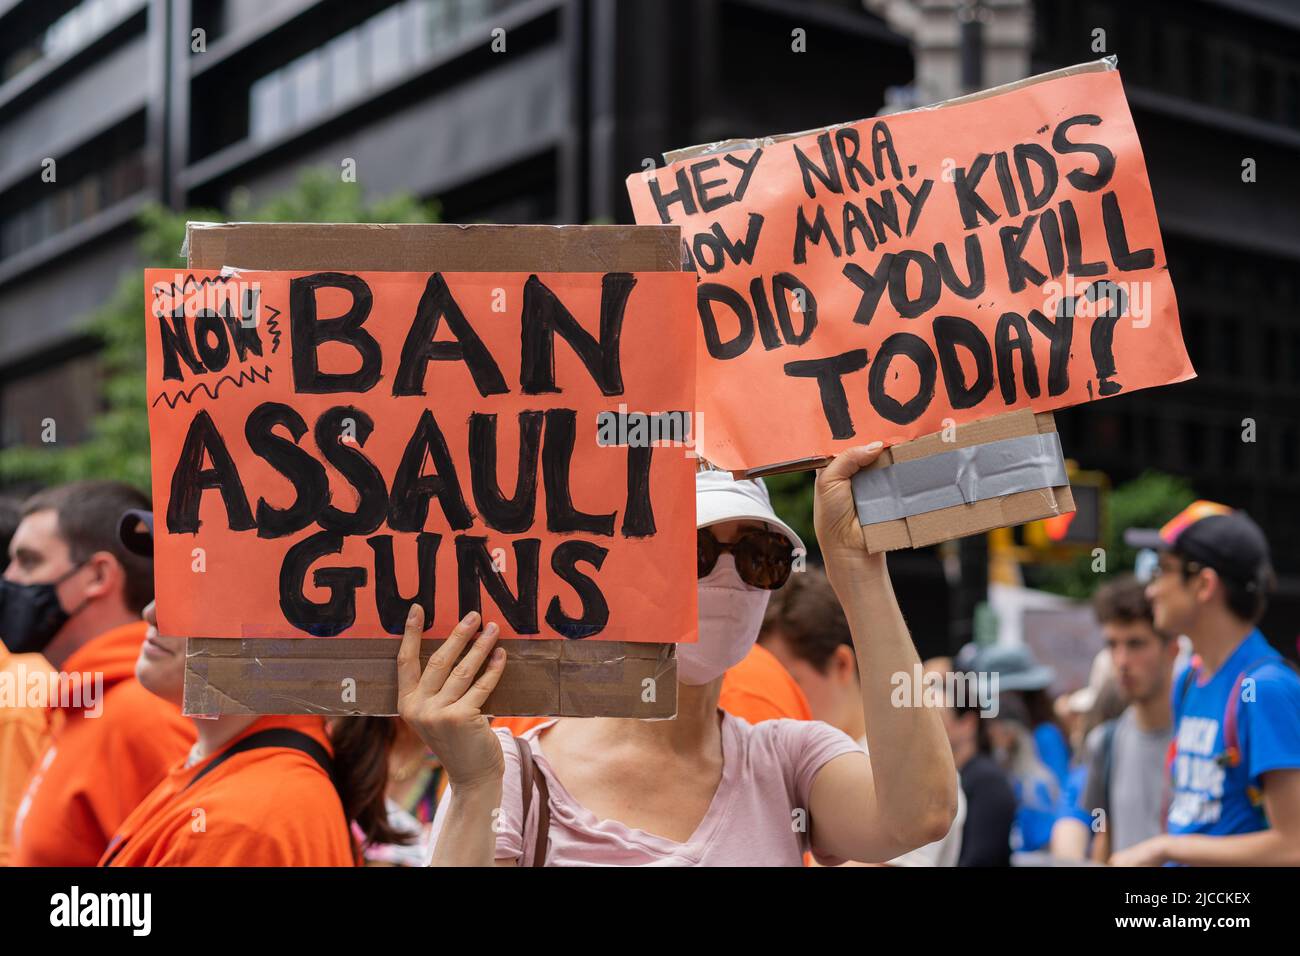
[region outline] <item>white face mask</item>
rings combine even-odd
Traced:
[[[771,591],[751,586],[741,580],[735,567],[734,557],[728,553],[720,555],[713,570],[698,582],[698,640],[694,644],[678,644],[678,680],[684,684],[698,686],[710,683],[744,658],[757,640]]]

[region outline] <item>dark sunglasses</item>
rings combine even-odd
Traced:
[[[708,528],[697,530],[697,577],[703,578],[713,570],[720,555],[729,551],[734,557],[738,574],[743,581],[752,586],[769,590],[781,587],[791,574],[793,560],[793,550],[790,540],[782,533],[756,529],[743,532],[734,543],[721,543]]]

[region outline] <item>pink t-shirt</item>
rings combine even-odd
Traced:
[[[573,798],[553,774],[537,736],[555,720],[539,725],[523,734],[549,787],[551,818],[547,866],[802,866],[804,853],[811,850],[823,865],[836,865],[844,861],[819,852],[810,844],[807,808],[814,779],[825,763],[845,753],[863,753],[857,743],[837,729],[818,721],[774,719],[754,725],[722,711],[723,772],[719,786],[700,825],[689,840],[683,844],[612,820],[600,820]],[[502,805],[496,841],[496,859],[514,859],[522,866],[531,866],[539,811],[536,798],[530,810],[526,842],[523,837],[519,758],[509,730],[497,729],[505,760]],[[439,805],[433,826],[431,846],[435,844],[454,795],[450,790]]]

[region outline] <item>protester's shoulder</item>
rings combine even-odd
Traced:
[[[234,755],[224,765],[198,782],[210,817],[215,806],[233,822],[243,821],[252,823],[282,814],[296,816],[342,805],[330,778],[312,757],[299,751],[279,748],[265,748]]]
[[[138,680],[132,678],[121,682],[104,692],[103,713],[98,719],[119,732],[139,734],[141,739],[168,740],[178,736],[194,738],[193,724],[182,715],[178,707],[148,691]]]
[[[1266,683],[1273,686],[1293,688],[1300,692],[1300,672],[1279,653],[1274,650],[1272,654],[1266,653],[1247,667],[1247,671],[1244,676],[1255,680],[1257,684]]]
[[[1300,713],[1300,675],[1280,654],[1251,666],[1243,676],[1243,680],[1253,681],[1253,694],[1248,698],[1243,695],[1243,700],[1248,699],[1263,705],[1260,709],[1267,711],[1274,710],[1293,714]]]
[[[26,652],[25,653],[9,654],[0,659],[0,673],[8,673],[29,678],[31,674],[45,674],[52,673],[56,671],[41,654]]]
[[[166,709],[179,713],[179,709],[146,689],[135,677],[117,682],[104,690],[105,716],[117,719],[130,719],[134,715],[142,712],[149,714]],[[129,708],[131,715],[124,714]],[[110,703],[115,706],[109,708]]]
[[[768,692],[765,688],[749,686],[728,687],[724,685],[719,700],[719,706],[728,713],[753,724],[781,718],[802,719],[808,718],[793,712],[798,705],[795,698],[781,699],[781,695]]]
[[[764,647],[756,644],[742,661],[725,674],[718,704],[722,709],[755,724],[767,720],[785,717],[806,720],[812,718],[806,700],[797,683],[776,657]]]
[[[1036,726],[1032,732],[1035,739],[1042,745],[1064,748],[1068,747],[1064,734],[1057,725],[1049,721],[1044,721]]]
[[[1084,740],[1084,752],[1089,757],[1094,757],[1102,751],[1107,737],[1117,729],[1119,718],[1113,718],[1098,725],[1088,732]]]
[[[750,749],[773,748],[796,753],[806,748],[815,747],[841,748],[845,750],[861,750],[858,744],[844,732],[822,721],[785,718],[768,719],[755,724],[728,713],[726,717],[741,735]]]

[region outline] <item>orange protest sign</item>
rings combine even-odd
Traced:
[[[1191,378],[1144,161],[1117,71],[1101,69],[1043,79],[980,98],[795,135],[693,150],[662,168],[632,175],[626,180],[638,223],[681,224],[687,257],[698,274],[700,453],[722,467],[738,471],[825,456],[874,439],[893,444],[1020,407],[1043,411]]]
[[[500,624],[505,637],[671,642],[695,639],[694,459],[685,448],[694,401],[692,277],[685,273],[513,273],[245,272],[226,277],[149,269],[145,279],[158,619],[162,634],[193,637],[380,637],[400,634],[411,602],[424,605],[429,637],[442,637],[471,609]]]

